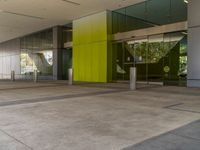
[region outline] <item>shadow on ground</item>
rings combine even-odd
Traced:
[[[125,150],[199,150],[200,148],[200,120],[196,121],[187,125],[172,131],[166,133],[156,137],[150,139],[140,143],[127,148],[122,149]]]

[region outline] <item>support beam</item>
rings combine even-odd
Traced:
[[[178,22],[180,23],[176,23],[165,25],[153,27],[148,28],[144,29],[135,30],[121,33],[118,33],[113,35],[114,37],[114,41],[124,41],[134,39],[136,37],[143,37],[151,35],[155,35],[160,34],[172,32],[181,31],[187,30],[187,22]]]

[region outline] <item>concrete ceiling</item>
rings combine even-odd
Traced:
[[[70,22],[75,19],[91,14],[102,11],[107,10],[112,10],[127,6],[133,4],[141,2],[146,0],[68,0],[11,0],[0,0],[0,42],[6,41],[14,38],[28,34],[34,32],[50,27],[57,25],[61,25],[66,24]]]

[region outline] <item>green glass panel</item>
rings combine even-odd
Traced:
[[[187,6],[188,4],[183,1],[185,0],[171,0],[171,22],[175,22],[186,21],[187,19]]]
[[[73,60],[74,76],[74,80],[76,81],[97,82],[107,82],[107,58],[108,44],[107,46],[108,40],[108,31],[107,16],[107,12],[103,12],[97,14],[85,17],[74,21],[73,24]]]
[[[147,20],[151,22],[159,25],[166,24],[170,23],[170,12],[171,0],[149,0],[151,1],[147,1]]]
[[[189,5],[183,1],[185,0],[149,0],[144,2],[130,6],[118,9],[113,11],[113,33],[121,32],[140,29],[150,27],[178,22],[187,20],[187,5]]]

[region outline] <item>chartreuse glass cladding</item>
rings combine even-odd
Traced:
[[[109,74],[109,63],[108,58],[109,52],[109,33],[108,28],[109,30],[108,16],[108,12],[104,12],[100,13],[82,18],[73,21],[73,59],[74,79],[75,81],[96,82],[107,82],[110,75]]]

